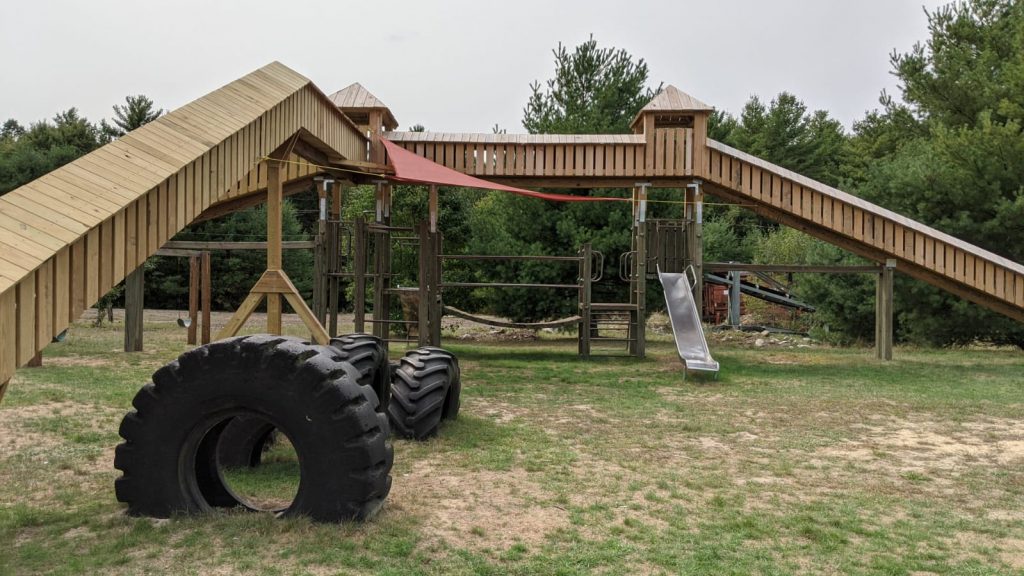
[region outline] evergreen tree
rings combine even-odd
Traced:
[[[648,87],[648,67],[642,59],[635,59],[623,49],[601,48],[592,38],[571,50],[560,44],[553,52],[555,68],[553,77],[544,84],[536,82],[531,85],[532,93],[524,109],[523,125],[531,133],[573,134],[629,133],[631,120],[657,92]],[[491,192],[476,203],[468,221],[472,230],[467,247],[471,252],[489,254],[567,255],[576,253],[584,242],[590,242],[609,259],[606,265],[613,266],[618,255],[630,249],[631,212],[628,203],[558,203],[517,196],[502,192]],[[491,312],[522,321],[569,315],[577,309],[574,297],[555,290],[486,289],[474,292]],[[478,281],[550,283],[574,284],[578,272],[575,268],[548,263],[515,261],[498,263],[478,272]],[[624,284],[615,286],[609,280],[594,288],[599,291],[610,287],[611,293],[596,293],[595,300],[626,299]],[[602,195],[628,197],[629,190],[602,190]],[[669,194],[658,190],[654,197]]]
[[[1024,261],[1024,28],[1024,2],[1012,0],[972,0],[948,5],[928,15],[929,39],[904,54],[894,53],[891,59],[894,72],[901,84],[901,102],[883,95],[883,111],[871,114],[856,126],[858,193],[870,200],[1015,261]],[[923,284],[901,279],[896,297],[898,319],[902,335],[915,341],[940,344],[969,342],[978,339],[1024,346],[1024,326]]]
[[[156,119],[164,112],[160,109],[155,109],[153,101],[145,95],[130,95],[125,98],[125,105],[113,105],[114,115],[112,125],[105,120],[101,121],[101,130],[108,139],[118,138]]]

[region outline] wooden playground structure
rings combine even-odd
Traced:
[[[267,332],[280,334],[282,299],[287,300],[321,344],[337,331],[339,282],[354,281],[357,331],[368,325],[382,339],[392,336],[391,299],[400,288],[391,285],[391,244],[402,234],[414,239],[420,253],[418,343],[439,344],[444,289],[459,286],[443,278],[445,260],[495,257],[445,254],[437,225],[438,187],[449,180],[417,180],[430,186],[430,212],[421,226],[405,230],[391,226],[390,201],[394,185],[402,182],[401,151],[434,163],[440,171],[485,179],[478,187],[579,188],[631,188],[634,218],[632,251],[620,259],[621,276],[630,282],[630,302],[592,302],[591,288],[605,270],[603,259],[584,245],[578,254],[558,257],[579,269],[579,282],[555,287],[576,294],[580,312],[565,322],[579,326],[580,354],[589,355],[594,322],[627,320],[627,349],[635,356],[644,356],[645,286],[653,265],[676,271],[690,265],[702,277],[701,228],[705,194],[742,204],[762,216],[834,244],[879,264],[878,337],[880,356],[891,356],[893,270],[899,271],[1019,321],[1024,321],[1024,266],[865,201],[707,138],[707,120],[712,108],[669,85],[635,118],[632,135],[528,135],[401,132],[390,110],[357,83],[328,97],[305,77],[274,62],[171,113],[0,198],[0,399],[11,377],[112,287],[128,277],[128,310],[140,311],[141,266],[186,225],[266,202],[268,207],[267,270],[218,338],[234,334],[263,299],[267,301]],[[281,198],[315,187],[321,199],[322,224],[316,241],[318,280],[312,309],[307,306],[281,268]],[[342,187],[373,183],[378,201],[373,221],[340,222]],[[687,208],[683,221],[665,222],[646,218],[649,188],[678,188]],[[342,249],[344,235],[351,237],[351,255]]]

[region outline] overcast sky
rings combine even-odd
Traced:
[[[552,49],[560,42],[572,47],[593,35],[601,45],[622,48],[649,64],[652,84],[670,83],[718,108],[736,113],[751,94],[769,99],[783,89],[794,93],[812,109],[825,109],[848,126],[875,105],[883,87],[896,92],[888,58],[893,49],[903,52],[927,35],[924,10],[947,3],[934,0],[691,0],[489,1],[272,1],[223,2],[219,1],[3,0],[0,9],[0,120],[12,117],[27,124],[76,105],[91,121],[110,116],[112,104],[122,102],[126,94],[147,94],[162,108],[173,109],[275,59],[309,77],[328,94],[358,80],[390,107],[404,129],[418,122],[433,130],[488,132],[495,123],[511,132],[521,132],[522,111],[532,81],[549,79],[553,72]]]

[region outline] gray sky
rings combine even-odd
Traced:
[[[630,0],[474,2],[389,1],[193,1],[38,0],[21,2],[4,0],[0,6],[0,120],[12,117],[24,123],[52,117],[57,111],[76,106],[93,122],[111,115],[111,106],[130,94],[147,94],[162,108],[175,108],[275,59],[306,75],[328,94],[358,80],[390,107],[404,129],[417,122],[432,130],[489,132],[495,122],[512,132],[522,132],[521,117],[531,81],[548,79],[553,71],[552,49],[560,42],[573,47],[593,33],[600,45],[623,48],[648,62],[653,83],[670,83],[720,109],[736,113],[752,93],[769,99],[782,90],[792,91],[811,108],[824,108],[848,126],[876,104],[881,88],[896,92],[887,57],[893,49],[903,52],[927,35],[923,6],[932,9],[947,2],[935,0],[727,0],[717,2],[681,0]]]

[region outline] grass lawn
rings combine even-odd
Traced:
[[[301,519],[279,520],[268,514],[237,512],[162,520],[127,517],[114,497],[113,453],[119,424],[135,393],[155,369],[186,349],[183,332],[168,319],[147,325],[145,353],[121,354],[121,327],[74,326],[66,342],[49,346],[43,368],[19,370],[0,409],[0,574],[565,574],[588,573],[619,574],[1019,574],[1024,572],[1024,352],[1011,350],[897,350],[894,363],[877,362],[869,349],[751,347],[735,341],[713,344],[723,372],[718,380],[684,379],[670,340],[660,335],[650,343],[648,359],[606,358],[585,362],[576,359],[574,339],[508,343],[450,341],[463,366],[463,408],[459,419],[425,444],[397,440],[393,489],[380,515],[364,525],[319,525]]]

